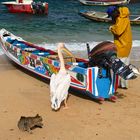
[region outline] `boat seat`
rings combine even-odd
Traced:
[[[65,64],[77,66],[85,68],[87,67],[86,63],[82,62],[76,62],[76,59],[71,57],[72,56],[70,56],[65,57],[64,55],[64,60]],[[49,58],[53,60],[58,60],[59,59],[58,55],[48,55],[47,58]],[[73,62],[73,60],[74,60],[74,61]]]
[[[63,46],[60,46],[56,49],[59,49],[57,50],[61,52],[61,55],[63,55],[64,63],[67,64],[69,63],[67,62],[72,62],[70,63],[75,62],[76,62],[76,58],[75,57],[72,53],[73,52],[70,52],[67,48]],[[54,60],[58,60],[59,62],[59,58],[58,54],[54,54],[56,55],[50,55],[47,57]]]
[[[96,14],[96,12],[94,10],[93,12],[89,12],[89,14],[87,11],[87,14],[91,15],[91,16]]]
[[[30,47],[25,44],[21,42],[14,38],[8,37],[6,40],[6,41],[14,46],[18,46],[17,47],[22,49],[23,51],[25,48],[29,48]]]
[[[32,52],[38,49],[34,48],[31,48],[27,47],[28,48],[21,49],[27,52]]]
[[[58,60],[58,55],[57,54],[55,55],[49,55],[47,56],[49,59]]]
[[[29,46],[23,43],[18,42],[20,41],[16,41],[12,44],[15,46],[17,46],[17,47],[22,49],[23,50],[29,48]]]
[[[74,60],[76,59],[71,56],[65,56],[63,57],[64,59],[65,64],[69,64],[67,63],[71,64],[70,63],[72,64],[72,62],[77,62]],[[52,55],[46,56],[49,58],[54,60],[58,60],[59,58],[57,54],[56,55]]]
[[[34,50],[36,51],[32,51],[32,54],[38,55],[39,56],[43,56],[45,57],[51,54],[48,52],[43,51],[39,50]]]
[[[66,64],[77,66],[85,68],[87,67],[85,63],[83,62],[69,62]]]
[[[108,18],[108,15],[104,15],[104,16],[101,17],[103,18]]]
[[[16,40],[11,44],[21,49],[22,50],[30,52],[32,52],[36,50],[37,50],[37,49],[27,45],[27,44],[24,43],[17,40]]]
[[[134,19],[135,20],[140,20],[140,16]]]
[[[13,44],[16,39],[11,37],[7,37],[6,41],[11,44]]]
[[[65,64],[77,66],[85,68],[88,66],[83,62],[75,62],[75,59],[73,62],[72,57],[64,57]],[[58,60],[59,59],[58,55],[51,55],[47,56],[47,57],[54,60]]]
[[[76,59],[74,57],[70,56],[64,56],[64,60],[65,64],[68,64],[70,62],[71,63],[75,63],[76,61]]]

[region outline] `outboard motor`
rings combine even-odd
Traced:
[[[40,1],[36,2],[33,1],[31,4],[32,8],[34,14],[44,14],[45,12],[45,4],[44,6],[43,2]]]
[[[112,69],[115,74],[117,74],[123,78],[123,79],[127,80],[131,79],[135,79],[137,77],[132,70],[132,69],[131,65],[127,65],[122,62],[118,57],[117,59],[117,49],[114,43],[107,41],[103,41],[105,42],[100,43],[91,50],[88,55],[89,55],[89,66],[96,66],[108,69]]]

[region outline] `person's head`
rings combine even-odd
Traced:
[[[116,21],[116,18],[120,15],[119,8],[116,6],[109,6],[106,12],[107,12],[109,18],[110,16],[111,18],[113,23],[117,22]]]
[[[129,7],[124,6],[119,8],[120,16],[121,18],[125,18],[129,17],[130,13],[129,9],[127,8]]]

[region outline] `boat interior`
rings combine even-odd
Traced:
[[[20,51],[24,51],[29,52],[33,54],[38,56],[50,58],[50,59],[59,61],[59,58],[57,52],[53,51],[49,49],[46,49],[42,47],[37,46],[31,43],[27,42],[23,40],[18,40],[17,38],[9,36],[10,35],[4,35],[6,42],[7,42],[13,46],[17,47],[18,48],[22,50]],[[69,65],[73,65],[85,68],[89,67],[88,66],[88,60],[80,58],[77,58],[66,48],[62,50],[63,57],[65,62],[65,64]]]

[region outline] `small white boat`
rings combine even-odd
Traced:
[[[79,13],[80,15],[86,18],[95,22],[107,22],[107,23],[111,22],[111,18],[109,18],[107,13],[98,11],[93,11],[81,10]],[[132,15],[128,16],[130,17],[130,23],[134,25],[140,25],[140,15]]]
[[[127,4],[131,1],[129,0],[79,0],[80,2],[81,3],[85,5],[100,5],[104,6],[111,5],[116,5]]]

